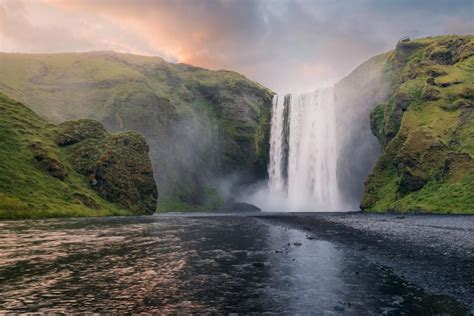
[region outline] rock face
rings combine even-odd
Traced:
[[[389,83],[384,76],[383,70],[387,57],[387,53],[369,59],[335,85],[336,129],[338,143],[337,145],[339,152],[337,166],[337,174],[338,184],[344,204],[350,206],[350,209],[357,209],[364,190],[364,180],[370,173],[380,154],[380,147],[376,137],[372,135],[370,119],[370,114],[375,105],[385,101],[389,93]]]
[[[232,177],[243,183],[265,178],[268,161],[269,138],[272,92],[258,84],[237,73],[228,71],[212,71],[188,65],[168,63],[160,58],[140,56],[110,52],[92,52],[94,53],[40,54],[14,54],[0,53],[0,90],[31,106],[34,111],[56,123],[74,119],[88,118],[100,121],[108,130],[115,131],[135,130],[144,135],[150,147],[150,155],[160,192],[159,208],[163,210],[200,208],[214,209],[216,193],[214,189],[216,180]],[[69,134],[62,142],[77,142],[77,135]]]
[[[52,125],[42,119],[22,104],[0,93],[0,218],[30,218],[60,216],[91,216],[149,214],[155,212],[157,200],[157,190],[148,154],[149,148],[144,138],[136,132],[126,132],[115,134],[109,134],[99,122],[91,120],[68,121],[59,125]]]
[[[117,204],[138,214],[153,214],[156,210],[158,194],[150,161],[148,156],[149,148],[143,136],[133,131],[114,134],[108,134],[98,121],[84,120],[66,122],[57,126],[56,144],[66,148],[74,169],[79,173],[88,177],[92,188],[104,199]]]
[[[361,206],[363,210],[378,211],[394,210],[401,211],[418,211],[474,213],[474,127],[473,98],[472,92],[474,88],[474,36],[443,36],[399,43],[394,51],[388,54],[384,68],[384,77],[391,83],[390,92],[386,100],[375,107],[371,114],[371,128],[381,144],[383,152],[372,173],[367,179]]]

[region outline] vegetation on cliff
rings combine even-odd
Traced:
[[[383,148],[383,152],[372,174],[368,177],[361,205],[363,210],[378,211],[394,210],[399,211],[422,211],[448,213],[474,213],[474,36],[456,36],[452,35],[400,42],[394,51],[388,54],[385,65],[384,74],[391,84],[391,93],[387,102],[377,105],[371,115],[371,127]]]
[[[99,122],[88,120],[71,121],[56,125],[51,124],[38,116],[24,105],[0,93],[0,218],[30,218],[68,216],[92,216],[146,214],[152,214],[156,207],[157,191],[153,176],[151,164],[148,157],[148,147],[143,137],[134,132],[127,132],[115,134],[109,134]]]
[[[207,209],[215,208],[222,204],[223,198],[213,189],[215,182],[223,178],[231,178],[243,182],[265,177],[268,160],[269,128],[272,93],[267,89],[237,73],[229,71],[212,71],[188,65],[168,63],[157,57],[148,57],[110,52],[43,54],[18,54],[0,53],[0,90],[27,104],[38,114],[56,123],[72,119],[89,118],[98,120],[108,129],[114,131],[134,130],[144,135],[150,147],[150,154],[160,192],[159,210]]]

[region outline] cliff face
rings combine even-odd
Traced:
[[[234,72],[224,71],[212,71],[187,65],[168,63],[159,58],[139,56],[109,52],[93,52],[95,53],[41,54],[0,54],[0,90],[24,102],[43,117],[58,123],[71,119],[87,118],[99,120],[107,129],[114,131],[134,130],[144,135],[150,145],[150,154],[160,192],[159,209],[165,210],[215,207],[222,201],[212,188],[213,180],[237,174],[240,182],[246,182],[265,177],[268,160],[268,143],[272,92]]]
[[[388,97],[390,92],[390,83],[384,75],[384,69],[389,54],[382,54],[366,61],[335,85],[336,129],[338,143],[337,147],[339,152],[337,164],[337,171],[338,185],[348,209],[357,209],[364,190],[364,180],[371,172],[380,154],[380,146],[376,138],[372,133],[370,127],[370,113],[375,105],[385,101]]]
[[[367,179],[361,206],[363,210],[378,211],[394,210],[401,211],[459,212],[474,212],[474,74],[474,36],[444,36],[403,42],[399,43],[394,51],[389,53],[384,69],[384,75],[391,85],[388,100],[376,106],[371,113],[370,120],[371,128],[383,148],[383,152],[372,173]]]
[[[157,191],[148,154],[148,146],[142,136],[134,132],[127,132],[115,134],[109,134],[99,122],[90,120],[71,121],[56,125],[50,124],[38,116],[22,104],[0,93],[0,218],[29,218],[60,216],[85,216],[151,214],[156,210]]]

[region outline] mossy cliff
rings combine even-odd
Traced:
[[[415,40],[403,41],[398,44],[395,50],[387,54],[383,72],[391,86],[388,101],[376,106],[370,115],[371,128],[381,144],[383,151],[372,173],[367,179],[361,205],[361,209],[369,211],[422,211],[448,213],[474,213],[474,36],[444,36]]]
[[[0,218],[33,218],[59,216],[89,216],[151,214],[156,210],[157,191],[148,154],[148,146],[143,137],[135,132],[126,132],[115,134],[109,134],[99,122],[91,120],[68,121],[59,125],[53,125],[38,116],[24,105],[0,93]]]
[[[98,120],[110,131],[136,130],[145,136],[150,147],[150,154],[160,192],[159,210],[214,208],[223,201],[213,189],[216,180],[230,176],[243,182],[265,177],[268,160],[269,128],[272,92],[239,74],[231,71],[212,71],[188,65],[168,63],[161,58],[140,56],[110,52],[87,53],[43,54],[20,54],[0,53],[0,90],[30,106],[37,113],[51,121],[58,123],[72,119],[89,118]]]

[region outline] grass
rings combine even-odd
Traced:
[[[160,197],[158,201],[157,212],[184,212],[207,211],[211,211],[219,209],[220,207],[224,205],[225,201],[221,194],[212,188],[206,187],[204,194],[204,202],[196,205],[191,205],[182,201],[173,194],[173,192],[160,192]]]
[[[188,65],[167,63],[160,58],[110,52],[91,52],[93,53],[27,54],[0,53],[0,90],[31,107],[34,111],[50,121],[57,123],[72,119],[89,118],[99,120],[111,131],[135,130],[144,135],[151,146],[151,156],[154,165],[160,168],[156,173],[160,190],[193,185],[185,179],[196,177],[205,182],[208,170],[213,168],[212,173],[219,176],[225,170],[231,169],[248,173],[256,172],[259,176],[266,176],[261,167],[268,162],[267,152],[260,150],[269,137],[261,128],[266,128],[271,109],[271,91],[235,72],[227,71],[213,71]],[[176,140],[176,128],[184,120],[190,121],[202,135],[211,134],[218,138],[207,151],[196,153],[192,164],[181,154],[179,145],[200,142],[195,136]],[[206,166],[209,156],[220,157],[227,157],[211,166]],[[173,192],[171,200],[178,198],[183,203],[189,197],[179,198],[181,192]],[[239,131],[241,126],[250,127],[248,136]],[[189,175],[182,177],[174,177],[182,171],[176,169],[177,165]],[[246,137],[249,141],[241,142],[242,137]],[[203,143],[210,141],[201,137]],[[194,205],[187,203],[190,208]]]
[[[39,117],[25,106],[0,93],[0,218],[37,218],[48,217],[125,215],[130,213],[102,199],[90,188],[87,178],[75,172],[64,152],[54,143],[53,134],[54,126]],[[41,148],[48,156],[63,163],[68,175],[64,181],[59,180],[40,168],[34,157],[34,151],[31,147],[32,143],[41,144]],[[77,194],[93,197],[99,208],[94,210],[86,206],[76,198]]]
[[[445,213],[474,213],[474,139],[473,100],[468,96],[470,87],[474,87],[474,36],[444,36],[415,40],[399,46],[387,59],[386,76],[392,83],[392,97],[387,103],[376,106],[371,116],[372,123],[376,128],[376,133],[385,151],[367,182],[361,207],[368,211],[384,211],[388,210]],[[406,181],[411,181],[411,177],[417,177],[423,181],[422,188],[406,191],[403,186]],[[409,95],[409,104],[404,112],[396,112],[397,99],[399,95]],[[463,171],[452,174],[446,169],[448,163],[452,169]],[[387,126],[396,132],[387,139]]]

